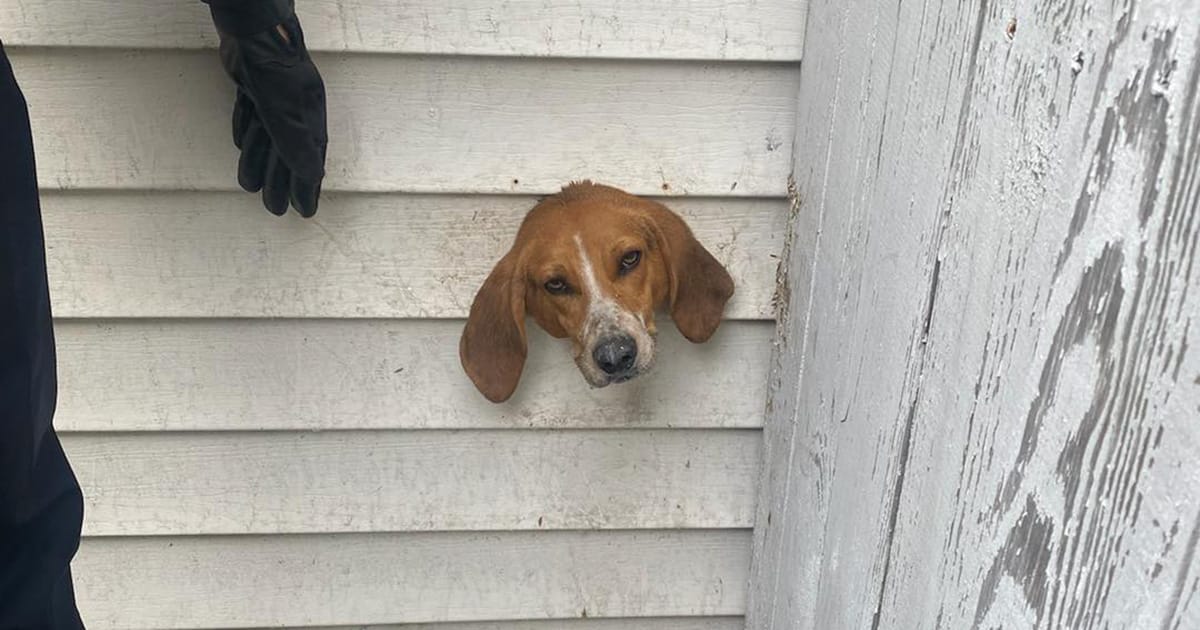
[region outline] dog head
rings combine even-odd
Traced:
[[[527,354],[525,320],[528,315],[552,336],[571,339],[575,361],[586,381],[596,388],[627,381],[651,369],[655,358],[655,310],[664,306],[685,338],[698,343],[710,339],[735,288],[728,272],[697,240],[681,218],[661,204],[605,186],[585,182],[568,185],[558,194],[543,200],[526,215],[511,249],[497,264],[474,299],[460,345],[460,356],[464,369],[480,391],[492,402],[506,401],[517,387]]]

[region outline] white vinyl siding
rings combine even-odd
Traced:
[[[785,229],[805,2],[595,1],[365,1],[296,3],[328,90],[330,145],[326,189],[315,220],[269,216],[256,196],[237,191],[229,122],[233,87],[220,69],[206,7],[195,1],[6,0],[0,3],[0,32],[30,106],[38,163],[59,356],[58,428],[86,493],[85,539],[73,567],[81,609],[90,628],[229,628],[420,624],[417,630],[732,630],[742,628],[774,317],[775,274]],[[473,294],[536,199],[579,177],[658,197],[686,217],[700,239],[730,270],[738,286],[725,323],[709,344],[691,345],[663,320],[661,360],[652,375],[623,386],[591,391],[576,371],[565,344],[531,328],[530,355],[518,393],[503,406],[485,402],[458,366],[458,338]]]

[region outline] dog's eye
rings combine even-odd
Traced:
[[[641,251],[637,250],[633,250],[623,255],[620,261],[620,272],[625,273],[637,267],[641,258]]]
[[[568,290],[568,286],[565,281],[559,278],[555,278],[546,282],[544,286],[547,291],[552,294],[565,294]]]

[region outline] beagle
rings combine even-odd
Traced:
[[[729,273],[697,240],[681,218],[661,204],[629,194],[615,188],[585,181],[568,184],[561,192],[540,201],[525,217],[510,251],[496,265],[474,298],[460,343],[460,358],[464,369],[481,393],[492,402],[506,401],[516,390],[527,354],[525,323],[527,314],[553,337],[571,339],[575,361],[585,380],[595,388],[626,381],[648,371],[655,360],[655,309],[665,306],[682,335],[696,344],[710,339],[735,288]]]

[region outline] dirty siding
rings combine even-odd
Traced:
[[[227,135],[231,88],[218,67],[211,24],[200,2],[0,1],[0,31],[30,104],[36,140],[60,358],[59,429],[86,491],[85,538],[74,568],[83,615],[91,628],[227,628],[422,623],[422,630],[731,630],[742,627],[772,330],[774,272],[783,242],[805,4],[793,2],[503,2],[297,2],[329,91],[331,143],[325,197],[316,220],[269,217],[255,197],[234,190],[235,152]],[[564,182],[585,176],[661,198],[684,215],[739,283],[728,321],[710,344],[693,346],[665,325],[657,373],[624,387],[590,391],[576,372],[562,343],[535,332],[523,382],[515,399],[497,407],[479,397],[458,367],[457,340],[473,292],[510,242],[524,211]]]
[[[1196,349],[1200,307],[1200,5],[1193,1],[985,2],[814,2],[810,6],[795,148],[796,224],[790,229],[785,296],[772,376],[748,618],[749,628],[1196,628],[1200,626],[1200,357]]]

